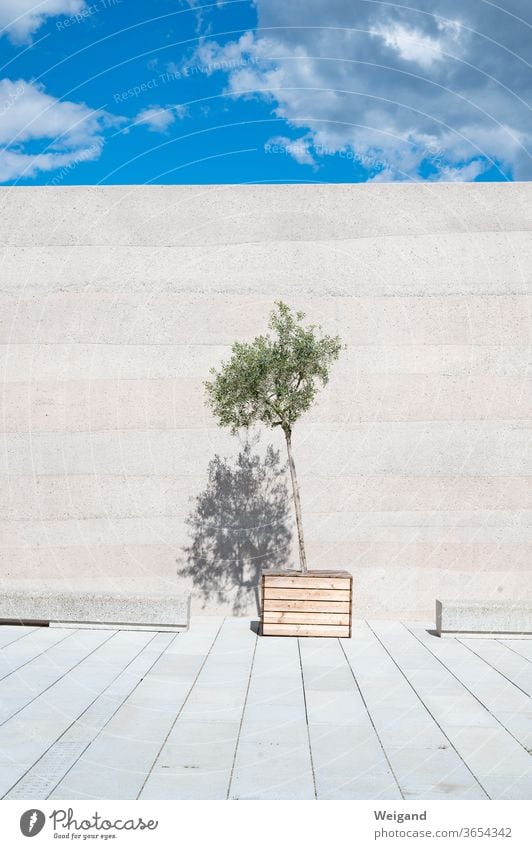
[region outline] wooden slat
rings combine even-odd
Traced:
[[[352,636],[352,629],[353,607],[353,579],[351,575],[349,595],[349,630],[348,637],[351,638]]]
[[[350,580],[352,577],[351,573],[344,570],[315,570],[313,569],[304,574],[310,577],[341,578],[346,578]],[[263,571],[262,575],[263,579],[267,579],[271,577],[301,577],[302,573],[301,570],[272,570],[268,569]]]
[[[302,636],[325,637],[349,637],[349,626],[327,625],[295,624],[275,624],[263,623],[263,636]]]
[[[309,612],[292,611],[288,612],[264,612],[262,620],[266,623],[286,623],[309,624],[316,624],[349,625],[350,618],[348,613],[343,614],[333,613],[323,613]]]
[[[349,590],[351,582],[348,578],[337,578],[331,577],[327,578],[321,577],[314,577],[310,576],[288,577],[277,577],[265,576],[265,587],[303,588],[304,589],[328,589]]]
[[[351,629],[352,578],[348,573],[308,573],[304,575],[296,572],[288,573],[277,572],[276,574],[262,573],[262,635],[267,636],[349,637]]]
[[[287,588],[269,587],[264,585],[264,599],[292,599],[328,601],[350,601],[350,590],[301,589]]]
[[[281,599],[265,599],[263,603],[263,610],[266,612],[279,611],[277,612],[290,611],[313,612],[346,613],[349,614],[350,610],[350,605],[349,601],[329,601],[307,600]]]

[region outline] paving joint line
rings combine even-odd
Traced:
[[[308,715],[307,700],[306,695],[304,674],[302,660],[301,651],[300,638],[297,638],[298,653],[302,686],[306,726],[312,776],[314,795],[316,801],[318,798],[314,762],[312,750],[312,745]]]
[[[490,669],[491,669],[498,674],[526,696],[528,698],[532,698],[532,693],[525,691],[521,686],[517,684],[503,672],[495,666],[494,666],[471,647],[462,641],[462,639],[457,639],[457,642],[464,646],[468,650],[472,652],[475,656],[488,665]]]
[[[0,651],[17,642],[29,636],[39,629],[40,626],[35,626],[29,631],[4,644],[0,646]],[[19,627],[18,625],[13,627]],[[7,623],[2,623],[5,624]]]
[[[418,638],[415,633],[410,630],[404,623],[401,623],[405,628],[431,655],[478,703],[482,708],[486,710],[499,726],[503,728],[515,741],[520,746],[529,754],[531,754],[526,747],[507,727],[475,693],[433,652],[428,645]],[[489,664],[486,665],[493,671],[498,672]],[[485,679],[489,673],[487,671],[484,677]],[[529,694],[524,694],[529,698]],[[468,646],[463,647],[467,649]]]
[[[21,707],[0,723],[0,728],[21,712],[32,703],[62,680],[66,676],[97,651],[111,640],[118,632],[114,631],[108,638],[104,640],[87,654],[62,673],[58,678],[47,687],[36,695]]]
[[[224,617],[209,647],[207,654],[202,662],[198,671],[168,731],[163,740],[147,774],[137,795],[135,800],[139,800],[141,795],[165,746],[176,723],[179,718],[206,663],[217,640],[223,626],[227,618]]]
[[[378,641],[399,671],[419,701],[421,703],[453,750],[474,780],[485,794],[488,799],[492,799],[478,778],[461,755],[428,706],[399,665],[386,646],[372,627],[369,621],[366,622],[368,626]],[[407,631],[409,630],[401,622]]]
[[[9,789],[3,798],[6,798],[11,791],[15,789],[40,762],[82,718],[100,698],[104,697],[107,692],[128,668],[151,644],[157,635],[156,633],[117,674],[104,690],[97,695],[90,703],[70,724],[14,784]],[[90,745],[96,739],[107,724],[107,721],[85,747],[76,760],[67,770],[55,785],[51,789],[46,797],[47,798],[57,787]],[[125,696],[118,708],[120,707],[133,691],[132,689],[129,694]]]
[[[343,653],[361,699],[363,703],[372,727],[374,731],[387,764],[389,768],[401,797],[404,801],[405,797],[403,791],[385,748],[374,721],[363,693],[345,650],[342,640],[338,639]]]
[[[229,800],[234,773],[238,750],[244,718],[251,682],[252,675],[258,643],[258,635],[257,633],[255,641],[246,691],[237,736],[231,769],[226,799]]]
[[[76,765],[91,745],[95,742],[115,716],[135,691],[143,680],[150,672],[163,655],[176,639],[178,635],[177,632],[170,641],[158,654],[148,669],[125,696],[110,717],[105,722],[95,735],[87,744],[78,757],[48,794],[47,800],[59,785]],[[149,648],[158,634],[155,634],[153,638],[148,642],[116,677],[100,695],[86,709],[75,722],[77,722],[99,697],[103,696],[105,693],[128,668],[133,663]]]
[[[530,664],[532,663],[531,659],[517,650],[512,647],[507,645],[507,644],[504,640],[500,638],[496,638],[495,641],[500,645],[504,647],[526,661]]]
[[[18,672],[26,666],[38,658],[41,657],[49,651],[62,644],[69,638],[75,635],[76,631],[68,633],[66,636],[60,638],[57,642],[52,644],[36,654],[23,663],[4,675],[0,677],[0,682],[4,681],[12,675]],[[1,650],[3,651],[5,647],[4,645]],[[29,634],[25,636],[31,636]]]

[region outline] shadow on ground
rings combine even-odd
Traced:
[[[233,615],[246,614],[254,602],[259,610],[259,581],[262,568],[282,568],[286,566],[290,556],[292,533],[290,528],[291,506],[287,489],[286,466],[280,462],[279,452],[269,445],[264,456],[253,450],[253,444],[247,441],[235,460],[231,461],[217,455],[209,462],[207,487],[194,499],[194,506],[186,521],[190,529],[191,543],[184,551],[184,559],[179,562],[178,575],[192,580],[195,589],[203,597],[204,603],[215,600],[221,604],[232,605]]]

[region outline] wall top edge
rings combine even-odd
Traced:
[[[103,185],[79,184],[64,186],[43,185],[31,186],[18,186],[8,185],[0,186],[0,193],[8,193],[14,191],[28,192],[53,191],[64,193],[81,190],[103,192],[110,190],[114,191],[147,190],[153,191],[212,190],[264,191],[270,193],[277,190],[310,191],[333,191],[348,190],[378,193],[401,191],[425,190],[437,193],[449,191],[456,192],[474,192],[487,193],[496,191],[525,190],[532,191],[532,181],[483,182],[479,183],[418,181],[414,182],[364,183],[278,183],[274,184],[252,183],[184,184],[113,184]]]

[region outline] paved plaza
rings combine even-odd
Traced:
[[[355,621],[352,639],[261,638],[249,618],[193,617],[190,632],[178,634],[145,632],[0,626],[0,794],[7,799],[486,799],[525,799],[532,798],[532,641],[512,639],[440,639],[430,633],[430,624],[389,621]]]

